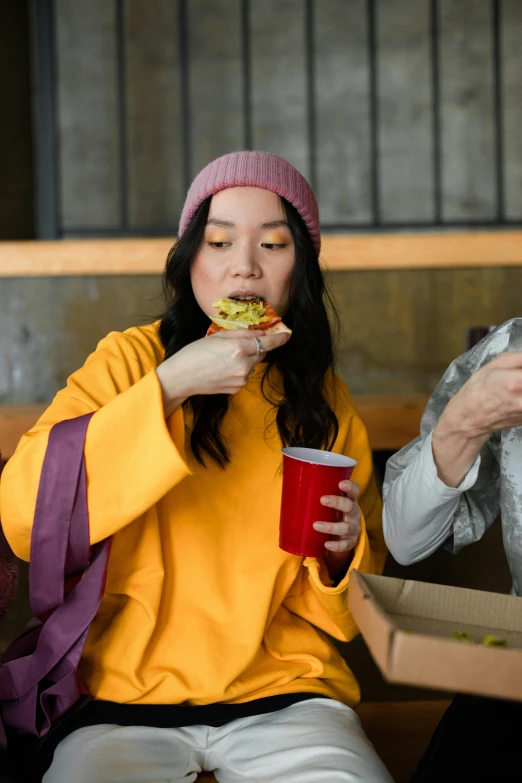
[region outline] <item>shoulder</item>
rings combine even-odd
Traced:
[[[331,408],[339,419],[348,419],[359,416],[347,384],[343,378],[335,372],[331,372],[326,378],[325,385],[325,395]]]
[[[101,340],[82,366],[68,378],[66,389],[58,394],[68,393],[83,398],[86,391],[100,403],[108,400],[136,383],[153,370],[162,362],[164,353],[158,335],[159,322],[145,326],[133,327],[122,332],[113,331]]]
[[[90,360],[96,360],[104,357],[108,359],[118,359],[138,363],[143,369],[147,371],[156,367],[163,361],[164,351],[159,338],[159,321],[145,326],[132,327],[122,332],[115,331],[111,332],[99,342],[95,352],[91,355]]]
[[[338,443],[344,443],[344,450],[348,442],[356,442],[362,448],[369,449],[369,442],[366,427],[357,409],[348,386],[344,379],[333,371],[327,380],[326,389],[326,396],[329,404],[337,418],[339,426]]]
[[[379,503],[379,495],[372,477],[373,473],[373,457],[366,427],[358,412],[347,384],[338,374],[332,373],[329,380],[329,402],[337,417],[339,426],[339,431],[334,450],[356,459],[357,464],[353,474],[353,480],[360,485],[362,495],[366,497],[364,512],[366,516],[375,503]],[[370,502],[368,498],[374,498]]]

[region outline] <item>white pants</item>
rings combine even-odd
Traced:
[[[336,701],[318,698],[301,702],[277,712],[240,719],[218,728],[199,725],[181,728],[122,727],[104,724],[79,729],[64,739],[57,747],[52,765],[43,778],[43,783],[192,783],[201,771],[213,771],[219,783],[384,783],[394,783],[362,729],[358,718],[353,710]]]

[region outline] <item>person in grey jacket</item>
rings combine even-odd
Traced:
[[[512,578],[514,594],[522,596],[522,317],[508,321],[451,364],[431,396],[422,419],[420,436],[388,460],[383,489],[385,502],[383,521],[385,540],[392,555],[401,564],[408,565],[427,557],[442,545],[454,552],[480,539],[500,514],[504,546]],[[458,695],[445,715],[413,781],[490,780],[522,780],[522,751],[519,738],[522,728],[522,704]]]

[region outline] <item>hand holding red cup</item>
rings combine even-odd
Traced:
[[[340,482],[348,482],[345,487],[348,489],[352,472],[358,462],[346,456],[316,449],[298,448],[287,448],[282,450],[283,456],[283,484],[280,526],[280,548],[291,553],[307,557],[335,556],[346,557],[346,548],[340,545],[331,551],[325,545],[332,537],[331,523],[339,523],[342,518],[346,518],[341,508],[348,505],[359,513],[356,501],[357,489],[353,483],[355,500],[348,500],[339,487]],[[321,501],[326,496],[331,497],[331,503],[325,506]],[[326,529],[322,530],[313,525],[318,522],[326,524]]]

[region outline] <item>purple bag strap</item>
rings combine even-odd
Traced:
[[[110,538],[90,547],[85,468],[83,455],[86,431],[92,414],[56,424],[51,431],[41,476],[35,512],[31,543],[30,584],[31,602],[35,615],[52,611],[43,624],[35,619],[0,658],[0,750],[5,749],[6,738],[2,722],[26,733],[42,736],[47,732],[53,720],[72,706],[80,694],[76,673],[90,625],[97,612],[103,596],[110,545]],[[71,591],[64,595],[64,579],[68,574],[81,576]],[[40,693],[41,683],[48,684]]]
[[[41,475],[34,516],[30,553],[29,580],[31,608],[36,618],[63,604],[65,579],[69,576],[85,571],[89,562],[89,527],[84,460],[84,445],[87,428],[93,413],[55,424],[50,432],[47,449]]]
[[[55,678],[75,671],[79,663],[88,631],[100,605],[104,587],[104,580],[110,548],[110,541],[106,540],[93,547],[93,557],[84,577],[75,586],[62,605],[58,607],[42,626],[35,651],[28,654],[24,647],[24,635],[17,640],[2,657],[3,667],[0,667],[0,699],[19,699],[50,672],[54,672]]]

